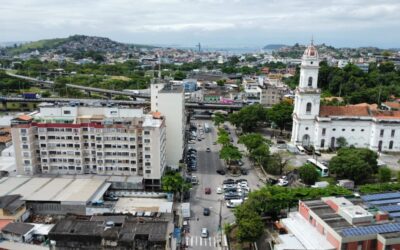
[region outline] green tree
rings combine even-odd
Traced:
[[[253,211],[248,211],[248,216],[239,221],[238,226],[237,237],[240,242],[253,242],[255,241],[263,234],[264,226],[261,216],[256,213]]]
[[[317,181],[319,177],[319,173],[316,171],[315,167],[308,163],[299,168],[299,175],[303,182],[308,185],[312,185]]]
[[[226,116],[224,114],[217,112],[219,113],[214,113],[213,117],[212,119],[215,125],[216,126],[218,127],[226,121]]]
[[[43,92],[42,92],[41,96],[44,98],[47,98],[51,96],[51,93],[47,90]]]
[[[254,130],[254,129],[258,127],[260,122],[265,122],[267,117],[266,118],[266,113],[265,109],[262,105],[258,104],[254,104],[254,105],[247,106],[243,108],[239,111],[235,113],[230,114],[228,118],[228,119],[231,123],[237,127],[242,129],[243,132],[250,132]]]
[[[161,181],[162,183],[162,187],[163,191],[167,192],[183,194],[181,193],[190,190],[191,184],[186,182],[180,174],[181,173],[173,172],[168,172],[163,176]]]
[[[268,172],[277,174],[282,175],[284,170],[288,164],[288,163],[290,159],[285,159],[281,153],[275,153],[271,155],[268,160]]]
[[[231,162],[235,160],[239,160],[242,158],[242,154],[241,153],[237,147],[231,144],[226,144],[228,145],[223,145],[220,151],[219,155],[221,159],[225,160],[225,161],[228,165],[229,168],[231,163]]]
[[[244,144],[249,152],[250,153],[252,153],[256,148],[265,143],[271,144],[269,143],[271,142],[267,140],[259,133],[249,133],[247,134],[241,135],[239,138],[238,143]]]
[[[186,73],[182,71],[176,71],[174,75],[174,80],[182,80],[186,78]]]
[[[379,182],[389,182],[391,179],[391,170],[389,168],[385,167],[381,167],[380,169],[379,167],[378,174],[378,178]]]
[[[292,123],[292,118],[293,108],[294,106],[289,102],[287,101],[283,101],[279,103],[272,106],[272,108],[267,110],[267,116],[270,121],[276,124],[279,128],[281,132],[289,125]]]
[[[336,140],[337,146],[339,148],[343,148],[348,146],[348,144],[346,138],[342,137],[338,137]]]
[[[332,158],[329,164],[329,169],[331,173],[336,174],[337,177],[342,178],[346,178],[354,180],[357,183],[364,181],[371,177],[371,175],[377,172],[377,154],[371,150],[367,149],[359,148],[343,148],[338,151],[337,156]]]
[[[219,127],[218,132],[217,143],[223,145],[223,146],[225,145],[229,145],[230,143],[230,139],[229,135],[224,129],[220,128]]]

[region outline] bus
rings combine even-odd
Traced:
[[[320,162],[314,159],[308,159],[307,162],[308,163],[312,164],[316,169],[317,170],[321,177],[325,177],[329,176],[329,171],[328,167],[323,164]]]

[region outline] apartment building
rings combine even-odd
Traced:
[[[120,107],[76,106],[72,105],[58,106],[51,105],[42,107],[39,112],[28,115],[22,115],[12,120],[12,134],[16,157],[17,173],[22,175],[47,174],[91,174],[137,176],[142,177],[146,188],[156,188],[160,186],[160,180],[166,166],[166,128],[164,118],[142,113],[143,109],[136,109]]]
[[[183,87],[165,83],[155,83],[151,85],[151,110],[155,112],[159,112],[165,117],[167,141],[166,144],[167,147],[166,152],[166,160],[168,166],[178,166],[180,160],[182,159],[184,147],[185,129],[186,124],[185,105],[185,97]]]

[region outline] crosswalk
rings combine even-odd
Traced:
[[[186,236],[185,241],[186,239],[186,246],[190,247],[194,247],[211,248],[217,248],[219,241],[217,237],[213,237],[203,238],[200,236]]]

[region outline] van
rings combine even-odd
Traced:
[[[297,147],[299,154],[305,154],[305,150],[303,146],[299,145],[295,146]]]
[[[234,208],[242,204],[243,202],[243,200],[241,199],[233,199],[228,201],[227,200],[226,204],[228,208]]]

